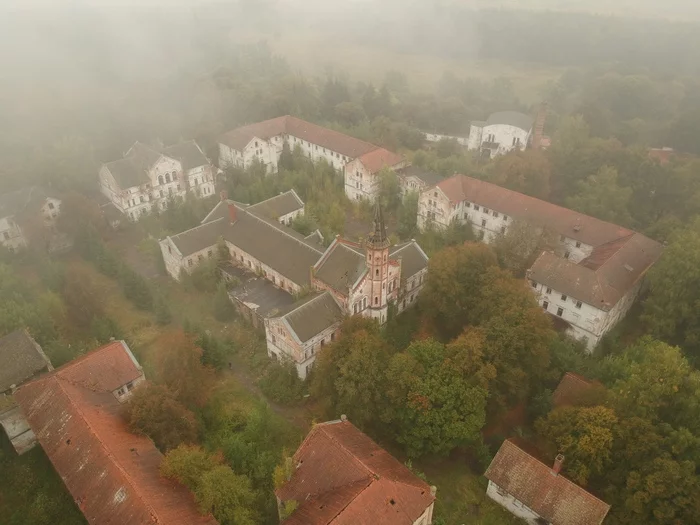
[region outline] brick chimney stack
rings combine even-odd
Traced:
[[[228,203],[228,208],[230,223],[233,224],[236,222],[237,218],[237,210],[234,204],[232,203]]]
[[[222,202],[227,200],[227,192],[226,190],[222,190],[220,193],[220,199]]]
[[[544,135],[544,129],[547,115],[548,107],[547,102],[543,102],[537,116],[534,127],[534,132],[532,140],[532,149],[536,150],[541,149],[542,145],[542,139]]]
[[[553,467],[551,472],[553,476],[558,476],[560,472],[565,458],[562,454],[558,454],[555,459]]]

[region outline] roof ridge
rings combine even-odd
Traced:
[[[562,474],[558,474],[557,478],[563,480],[570,485],[583,492],[584,492],[607,506],[610,507],[610,505],[596,496],[580,485],[575,483]],[[551,470],[551,467],[535,456],[529,453],[522,448],[517,445],[511,438],[507,438],[504,442],[514,447],[524,454],[533,459],[542,465],[549,470]]]
[[[328,290],[324,291],[320,294],[304,302],[292,310],[288,312],[282,316],[282,319],[286,319],[287,316],[308,305],[314,302],[325,295],[330,293]]]
[[[258,216],[253,213],[248,212],[247,209],[239,208],[241,212],[246,213],[251,217],[263,223],[287,236],[295,241],[301,245],[321,255],[324,253],[306,243],[301,239],[297,238],[275,225],[270,221],[265,220]],[[215,220],[210,222],[216,222]]]
[[[161,518],[154,508],[148,502],[144,497],[128,473],[116,459],[111,451],[106,446],[95,430],[78,403],[76,403],[73,397],[64,387],[61,382],[65,380],[61,377],[55,377],[54,379],[59,387],[70,400],[71,404],[80,415],[81,418],[88,428],[90,432],[100,445],[105,452],[109,460],[119,471],[125,480],[152,515],[156,517],[159,522]],[[73,385],[78,388],[82,388],[81,386]],[[69,380],[65,382],[72,384]]]
[[[64,379],[63,372],[97,354],[102,352],[114,345],[118,344],[123,347],[123,340],[116,340],[105,344],[98,348],[85,353],[79,356],[46,374],[37,378],[30,382],[38,382],[42,380],[57,376]]]
[[[223,220],[226,217],[219,217],[219,218],[203,223],[184,231],[171,236],[170,235],[170,239],[179,237],[179,236],[197,229],[202,227],[211,225]]]
[[[324,434],[341,448],[345,452],[356,462],[360,464],[370,475],[371,478],[377,476],[378,478],[378,474],[372,470],[362,461],[353,453],[341,442],[322,428],[321,430],[324,430]],[[348,423],[348,421],[342,421],[341,419],[340,424],[344,423]]]

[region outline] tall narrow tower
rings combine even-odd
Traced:
[[[370,234],[366,243],[366,261],[369,274],[368,278],[370,283],[369,296],[371,317],[376,319],[383,324],[387,318],[387,300],[389,273],[389,249],[390,243],[387,235],[382,211],[378,200],[375,204],[373,226],[373,230]]]

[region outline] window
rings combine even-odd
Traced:
[[[499,213],[495,211],[493,211],[493,215],[496,219],[497,218],[499,217]]]
[[[537,287],[537,283],[535,281],[531,281],[531,286],[536,289]]]
[[[172,254],[172,250],[170,245],[168,245],[168,251],[171,255]]]
[[[211,258],[212,256],[212,250],[208,250],[207,254],[208,258]]]
[[[483,222],[481,223],[482,227],[486,227],[486,221],[485,219],[481,221]]]
[[[188,259],[188,265],[190,268],[193,264],[193,263],[192,259]]]
[[[140,197],[140,201],[141,203],[145,203],[146,202],[145,200],[145,196],[141,195]]]
[[[51,202],[48,203],[48,208],[51,210],[55,209],[54,208],[54,204]]]
[[[438,195],[438,193],[436,192],[434,192],[434,197],[437,197]]]
[[[580,309],[582,307],[582,303],[581,301],[577,301],[575,305],[576,307],[576,308]]]
[[[552,293],[552,289],[549,287],[547,287],[546,292],[547,294],[551,294]]]
[[[465,221],[468,220],[468,214],[466,213],[464,213],[464,219]]]
[[[543,305],[543,308],[546,312],[548,309],[549,303],[546,301],[544,301],[542,307]]]
[[[332,343],[335,339],[335,332],[333,332],[330,337]]]
[[[570,258],[570,251],[567,250],[564,255],[565,260]]]
[[[160,198],[163,198],[164,197],[164,193],[163,190],[160,190],[159,193]]]
[[[198,260],[201,261],[202,261],[204,257],[203,256],[201,253],[199,256],[198,254]]]
[[[564,294],[562,294],[561,297],[562,301],[566,301],[567,300],[567,296]]]
[[[255,142],[255,147],[257,148],[259,144],[258,145],[258,141]]]
[[[557,311],[557,316],[560,316],[560,318],[563,314],[563,308],[559,307]]]
[[[508,216],[506,215],[503,216],[503,221],[507,221],[508,220]]]
[[[162,175],[161,174],[158,178],[159,184],[162,185],[164,184],[164,179]]]
[[[276,339],[275,335],[273,335],[271,336],[273,345],[276,344]]]
[[[363,299],[363,309],[366,309],[367,307],[367,299],[365,296]]]
[[[474,209],[475,211],[479,211],[480,209],[479,205],[474,205]]]
[[[171,181],[170,174],[168,173],[166,173],[165,178],[166,183],[172,182]]]
[[[581,242],[577,241],[576,243],[576,247],[579,248],[581,247]]]
[[[466,201],[465,206],[466,208],[470,208],[471,207],[471,203],[467,202]]]
[[[374,301],[375,306],[379,304],[379,297],[375,296]]]
[[[353,308],[354,314],[357,314],[358,312],[358,303],[355,303]]]
[[[375,276],[377,276],[378,278],[379,274],[379,270],[378,267],[375,271]]]
[[[490,210],[487,208],[483,208],[483,213],[488,214]]]
[[[503,226],[501,228],[501,233],[504,234],[505,234],[506,230],[506,228],[507,227]]]

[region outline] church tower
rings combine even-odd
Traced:
[[[370,313],[371,317],[376,319],[382,324],[386,322],[388,310],[387,301],[389,274],[389,249],[390,243],[387,235],[382,211],[378,200],[374,208],[373,230],[370,234],[366,243],[366,262],[368,270]]]

